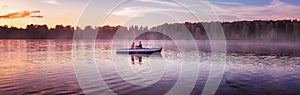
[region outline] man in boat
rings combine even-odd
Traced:
[[[142,49],[143,48],[142,45],[141,41],[139,41],[139,45],[135,47],[139,48],[137,49]]]

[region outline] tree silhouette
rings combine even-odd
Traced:
[[[194,37],[195,39],[200,40],[207,40],[208,38],[205,29],[211,29],[216,27],[214,25],[218,22],[210,22],[196,23],[187,22],[183,23],[174,23],[170,24],[166,23],[164,24],[149,28],[148,26],[142,27],[144,26],[135,26],[133,25],[129,27],[121,26],[107,26],[109,25],[98,27],[87,26],[83,29],[77,26],[76,28],[69,25],[65,26],[61,25],[57,25],[53,28],[50,28],[46,25],[36,25],[32,24],[28,25],[24,29],[6,25],[0,26],[0,39],[72,39],[75,31],[77,35],[80,38],[86,39],[94,35],[98,39],[112,39],[117,31],[127,33],[141,32],[152,31],[152,32],[141,35],[141,37],[136,37],[139,39],[152,39],[167,40],[170,38],[165,35],[159,33],[155,33],[155,31],[163,31],[174,34],[180,34],[184,29],[188,29]],[[225,33],[226,39],[231,40],[266,40],[275,41],[279,40],[290,41],[298,41],[300,34],[299,35],[300,29],[300,21],[296,20],[288,20],[268,21],[257,20],[253,21],[246,21],[226,22],[222,22],[222,26]]]

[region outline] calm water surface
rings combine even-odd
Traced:
[[[196,84],[191,93],[192,94],[201,94],[209,74],[211,66],[208,62],[211,55],[208,41],[197,41],[197,45],[200,51],[182,51],[176,48],[176,44],[171,41],[143,41],[145,47],[162,47],[164,48],[161,54],[149,55],[139,55],[115,54],[114,48],[125,48],[121,46],[112,47],[111,41],[100,40],[95,42],[95,50],[93,46],[94,42],[82,41],[73,42],[69,40],[0,40],[0,91],[1,95],[6,95],[11,94],[15,95],[20,94],[85,94],[106,93],[113,92],[117,94],[132,94],[139,95],[143,94],[152,95],[165,94],[175,85],[182,69],[182,64],[198,63],[195,65],[199,67]],[[300,47],[299,43],[277,42],[235,41],[227,41],[228,51],[226,58],[225,71],[220,85],[216,93],[218,95],[253,95],[258,94],[265,95],[300,94],[300,57],[298,57]],[[192,70],[186,70],[184,74],[188,75],[185,81],[190,81],[188,77],[193,77]],[[81,57],[75,57],[72,53],[72,44],[76,44],[77,55]],[[187,62],[182,61],[182,57],[189,58],[192,60]],[[143,75],[149,75],[154,77],[143,77]],[[77,77],[81,81],[77,82]],[[190,43],[189,40],[184,43]],[[184,52],[184,56],[180,55]]]

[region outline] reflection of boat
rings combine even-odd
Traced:
[[[132,58],[131,59],[132,64],[136,64],[137,63],[141,65],[142,63],[143,57],[146,58],[157,58],[155,59],[160,58],[162,58],[162,56],[160,52],[156,52],[154,53],[117,53],[117,55],[125,56],[129,56],[128,55]]]
[[[137,54],[131,53],[133,54],[128,54],[135,57],[156,57],[161,58],[162,57],[161,53],[157,53],[149,54]]]
[[[162,50],[162,48],[143,48],[141,49],[119,49],[115,51],[118,53],[122,53],[137,54],[151,54],[157,52],[161,52]]]

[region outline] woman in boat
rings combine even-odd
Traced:
[[[135,43],[133,42],[131,46],[131,49],[134,49],[135,47]]]

